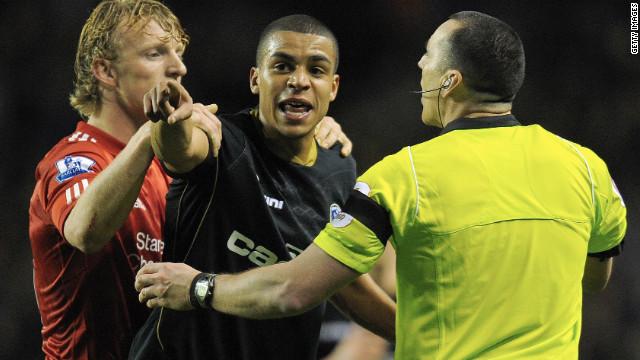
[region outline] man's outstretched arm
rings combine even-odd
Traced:
[[[212,305],[218,311],[240,316],[254,318],[276,318],[295,315],[308,311],[360,276],[361,274],[336,260],[330,256],[315,244],[311,244],[304,252],[291,261],[255,269],[236,275],[220,275],[216,280]]]
[[[291,261],[253,269],[239,274],[221,274],[216,278],[213,298],[211,304],[213,308],[219,311],[234,315],[258,319],[278,318],[296,315],[309,310],[361,275],[356,271],[335,260],[316,245],[312,243],[304,252]],[[189,299],[191,281],[200,272],[183,263],[150,263],[139,270],[134,286],[140,292],[139,299],[149,307],[166,307],[177,310],[193,309]]]
[[[176,81],[170,80],[160,82],[144,96],[144,109],[146,114],[154,123],[151,130],[151,142],[154,152],[158,158],[162,160],[167,168],[176,173],[185,173],[193,169],[207,157],[209,150],[209,143],[207,136],[211,139],[214,156],[216,156],[221,143],[221,123],[213,114],[218,110],[216,105],[205,106],[201,104],[194,104],[186,89]]]
[[[253,269],[237,274],[222,274],[217,276],[210,306],[219,311],[233,315],[257,319],[266,319],[293,316],[310,310],[332,295],[344,288],[340,297],[343,307],[348,309],[348,313],[363,326],[392,342],[395,340],[395,303],[367,277],[355,282],[353,286],[344,287],[362,275],[336,260],[315,244],[312,243],[305,251],[291,261]],[[135,289],[140,292],[138,299],[149,307],[166,307],[176,310],[186,310],[193,309],[190,300],[190,290],[193,279],[201,272],[183,263],[150,263],[141,268],[136,277]]]

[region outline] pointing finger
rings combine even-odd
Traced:
[[[216,114],[218,110],[218,108],[217,104],[209,104],[211,105],[206,105],[205,108],[212,114]]]

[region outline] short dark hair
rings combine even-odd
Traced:
[[[317,35],[325,37],[332,41],[335,52],[335,61],[334,72],[337,71],[339,59],[339,51],[337,39],[329,28],[317,19],[311,16],[303,14],[295,14],[280,18],[270,23],[262,32],[257,49],[256,56],[256,65],[259,66],[262,60],[262,57],[266,50],[267,43],[269,38],[273,33],[281,31],[291,31],[300,33]]]
[[[451,15],[450,19],[458,21],[462,26],[453,33],[448,40],[449,63],[444,65],[456,68],[462,73],[470,89],[481,93],[490,94],[490,102],[511,102],[523,83],[525,71],[525,59],[523,46],[519,36],[514,29],[502,21],[489,15],[473,11],[463,11]]]

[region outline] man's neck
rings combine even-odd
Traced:
[[[270,151],[283,160],[306,166],[311,166],[314,164],[317,157],[317,152],[316,143],[313,134],[309,134],[311,135],[300,139],[288,139],[281,136],[274,138],[265,138],[265,142]]]
[[[454,111],[451,111],[446,114],[443,114],[443,126],[445,126],[453,120],[464,117],[467,118],[475,118],[507,115],[511,113],[512,103],[496,103],[494,104],[468,105],[456,107]]]
[[[87,123],[103,131],[124,143],[127,144],[133,135],[134,135],[143,123],[139,124],[135,121],[127,114],[120,110],[115,111],[107,107],[103,107],[97,114],[92,114],[88,119]]]
[[[283,160],[306,166],[313,166],[317,157],[317,150],[314,133],[312,133],[302,138],[292,139],[286,138],[276,131],[271,134],[268,133],[265,127],[265,121],[261,119],[258,109],[253,109],[251,113],[255,120],[262,128],[262,132],[266,144],[270,151]]]
[[[500,116],[507,115],[511,114],[511,111],[507,111],[499,113],[491,112],[476,112],[469,114],[468,114],[463,117],[470,118],[478,118],[483,117]]]

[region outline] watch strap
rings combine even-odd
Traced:
[[[191,305],[197,308],[206,309],[210,309],[212,300],[215,283],[216,274],[206,273],[202,272],[195,276],[191,284],[190,289],[189,298]],[[203,280],[206,280],[207,284],[207,290],[205,296],[202,298],[197,295],[197,284]]]
[[[218,274],[208,274],[208,290],[206,294],[203,302],[202,307],[208,309],[212,309],[212,305],[211,305],[213,297],[213,294],[215,286],[215,278],[216,278]]]
[[[196,308],[201,308],[201,306],[197,298],[196,293],[196,285],[198,281],[207,277],[209,274],[202,272],[198,274],[197,274],[192,281],[190,288],[189,296],[190,304]]]

